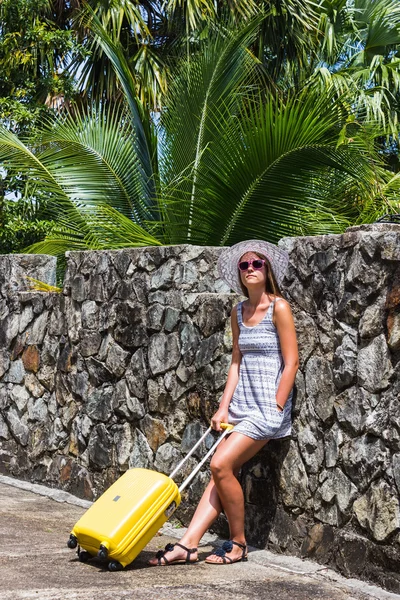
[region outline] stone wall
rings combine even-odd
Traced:
[[[52,261],[52,273],[39,268],[49,257],[0,257],[0,288],[9,301],[3,312],[0,327],[2,334],[0,374],[0,468],[4,472],[57,486],[93,500],[127,468],[138,466],[169,472],[198,436],[203,422],[208,422],[224,385],[230,359],[231,341],[228,319],[234,297],[216,277],[215,265],[219,250],[193,247],[170,247],[107,252],[69,253],[63,294],[17,291],[8,283],[19,281],[21,291],[27,282],[18,274],[27,262],[42,280],[52,279],[55,265]],[[196,490],[207,475],[203,472],[192,490]],[[193,465],[193,458],[181,476]]]
[[[320,562],[335,565],[345,574],[373,581],[400,592],[400,532],[399,506],[400,474],[400,227],[395,225],[374,225],[351,228],[343,235],[289,239],[282,242],[290,252],[291,262],[285,284],[286,293],[293,304],[296,319],[301,361],[297,382],[297,399],[294,414],[294,434],[280,472],[281,501],[272,524],[268,543],[278,549],[316,558]]]
[[[143,466],[169,472],[209,420],[223,388],[230,358],[231,342],[228,314],[238,299],[217,279],[215,265],[220,249],[185,246],[68,254],[63,295],[23,291],[22,270],[42,280],[52,280],[55,266],[48,257],[0,256],[0,469],[6,473],[53,485],[91,499],[96,497],[129,466]],[[245,497],[248,543],[314,559],[338,568],[342,573],[370,580],[399,592],[400,542],[399,532],[400,446],[399,376],[400,338],[400,227],[383,225],[349,230],[345,235],[287,239],[281,242],[290,251],[291,261],[284,287],[294,311],[300,347],[300,368],[297,379],[292,440],[273,441],[241,471]],[[186,523],[209,475],[202,471],[185,497],[178,516]],[[223,533],[227,525],[222,517],[216,527]]]

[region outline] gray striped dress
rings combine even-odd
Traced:
[[[239,346],[242,356],[239,373],[239,379],[229,406],[229,422],[235,424],[235,431],[257,440],[282,438],[291,434],[291,423],[292,391],[287,401],[283,412],[276,407],[276,393],[284,366],[278,334],[272,319],[275,299],[271,303],[262,321],[253,327],[249,327],[243,324],[242,313],[242,302],[237,305],[237,316],[239,328]]]

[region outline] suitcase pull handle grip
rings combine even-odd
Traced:
[[[234,427],[234,425],[233,424],[225,423],[221,422],[220,425],[221,429],[226,430],[227,430],[231,431]]]

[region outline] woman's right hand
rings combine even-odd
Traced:
[[[228,409],[222,409],[220,408],[213,416],[211,419],[211,427],[216,431],[221,431],[220,423],[227,423],[228,421]]]

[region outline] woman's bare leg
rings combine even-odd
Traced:
[[[223,508],[229,524],[231,540],[244,544],[246,543],[244,528],[244,498],[242,488],[235,475],[243,464],[249,460],[266,444],[268,440],[254,440],[242,434],[233,432],[229,437],[224,445],[220,445],[211,462],[211,469],[215,486],[218,492],[218,496]],[[242,556],[242,549],[234,545],[229,557],[234,561]],[[212,554],[207,560],[210,562],[223,562],[222,558]]]
[[[218,517],[221,512],[222,508],[215,485],[212,479],[211,479],[198,505],[187,530],[184,535],[178,542],[190,549],[198,547],[200,541],[204,534]],[[184,558],[188,555],[181,547],[177,546],[165,555],[168,561]],[[148,563],[153,565],[157,564],[157,559],[151,559]],[[190,559],[197,560],[197,553],[193,553]]]
[[[223,507],[230,526],[231,539],[244,544],[244,502],[242,489],[236,477],[242,465],[251,458],[265,445],[267,441],[257,441],[240,434],[232,432],[219,446],[211,462],[213,476],[203,495],[187,530],[179,543],[190,549],[196,548],[204,534],[218,517]],[[175,546],[174,550],[166,553],[166,558],[170,561],[186,558],[187,554],[181,547]],[[233,560],[242,553],[238,547],[229,554]],[[225,500],[221,500],[215,475],[222,484],[222,496]],[[157,565],[158,561],[155,557],[148,562],[152,565]],[[193,561],[197,559],[197,552],[190,555]],[[215,562],[222,561],[217,556]],[[218,465],[224,465],[222,469]]]

